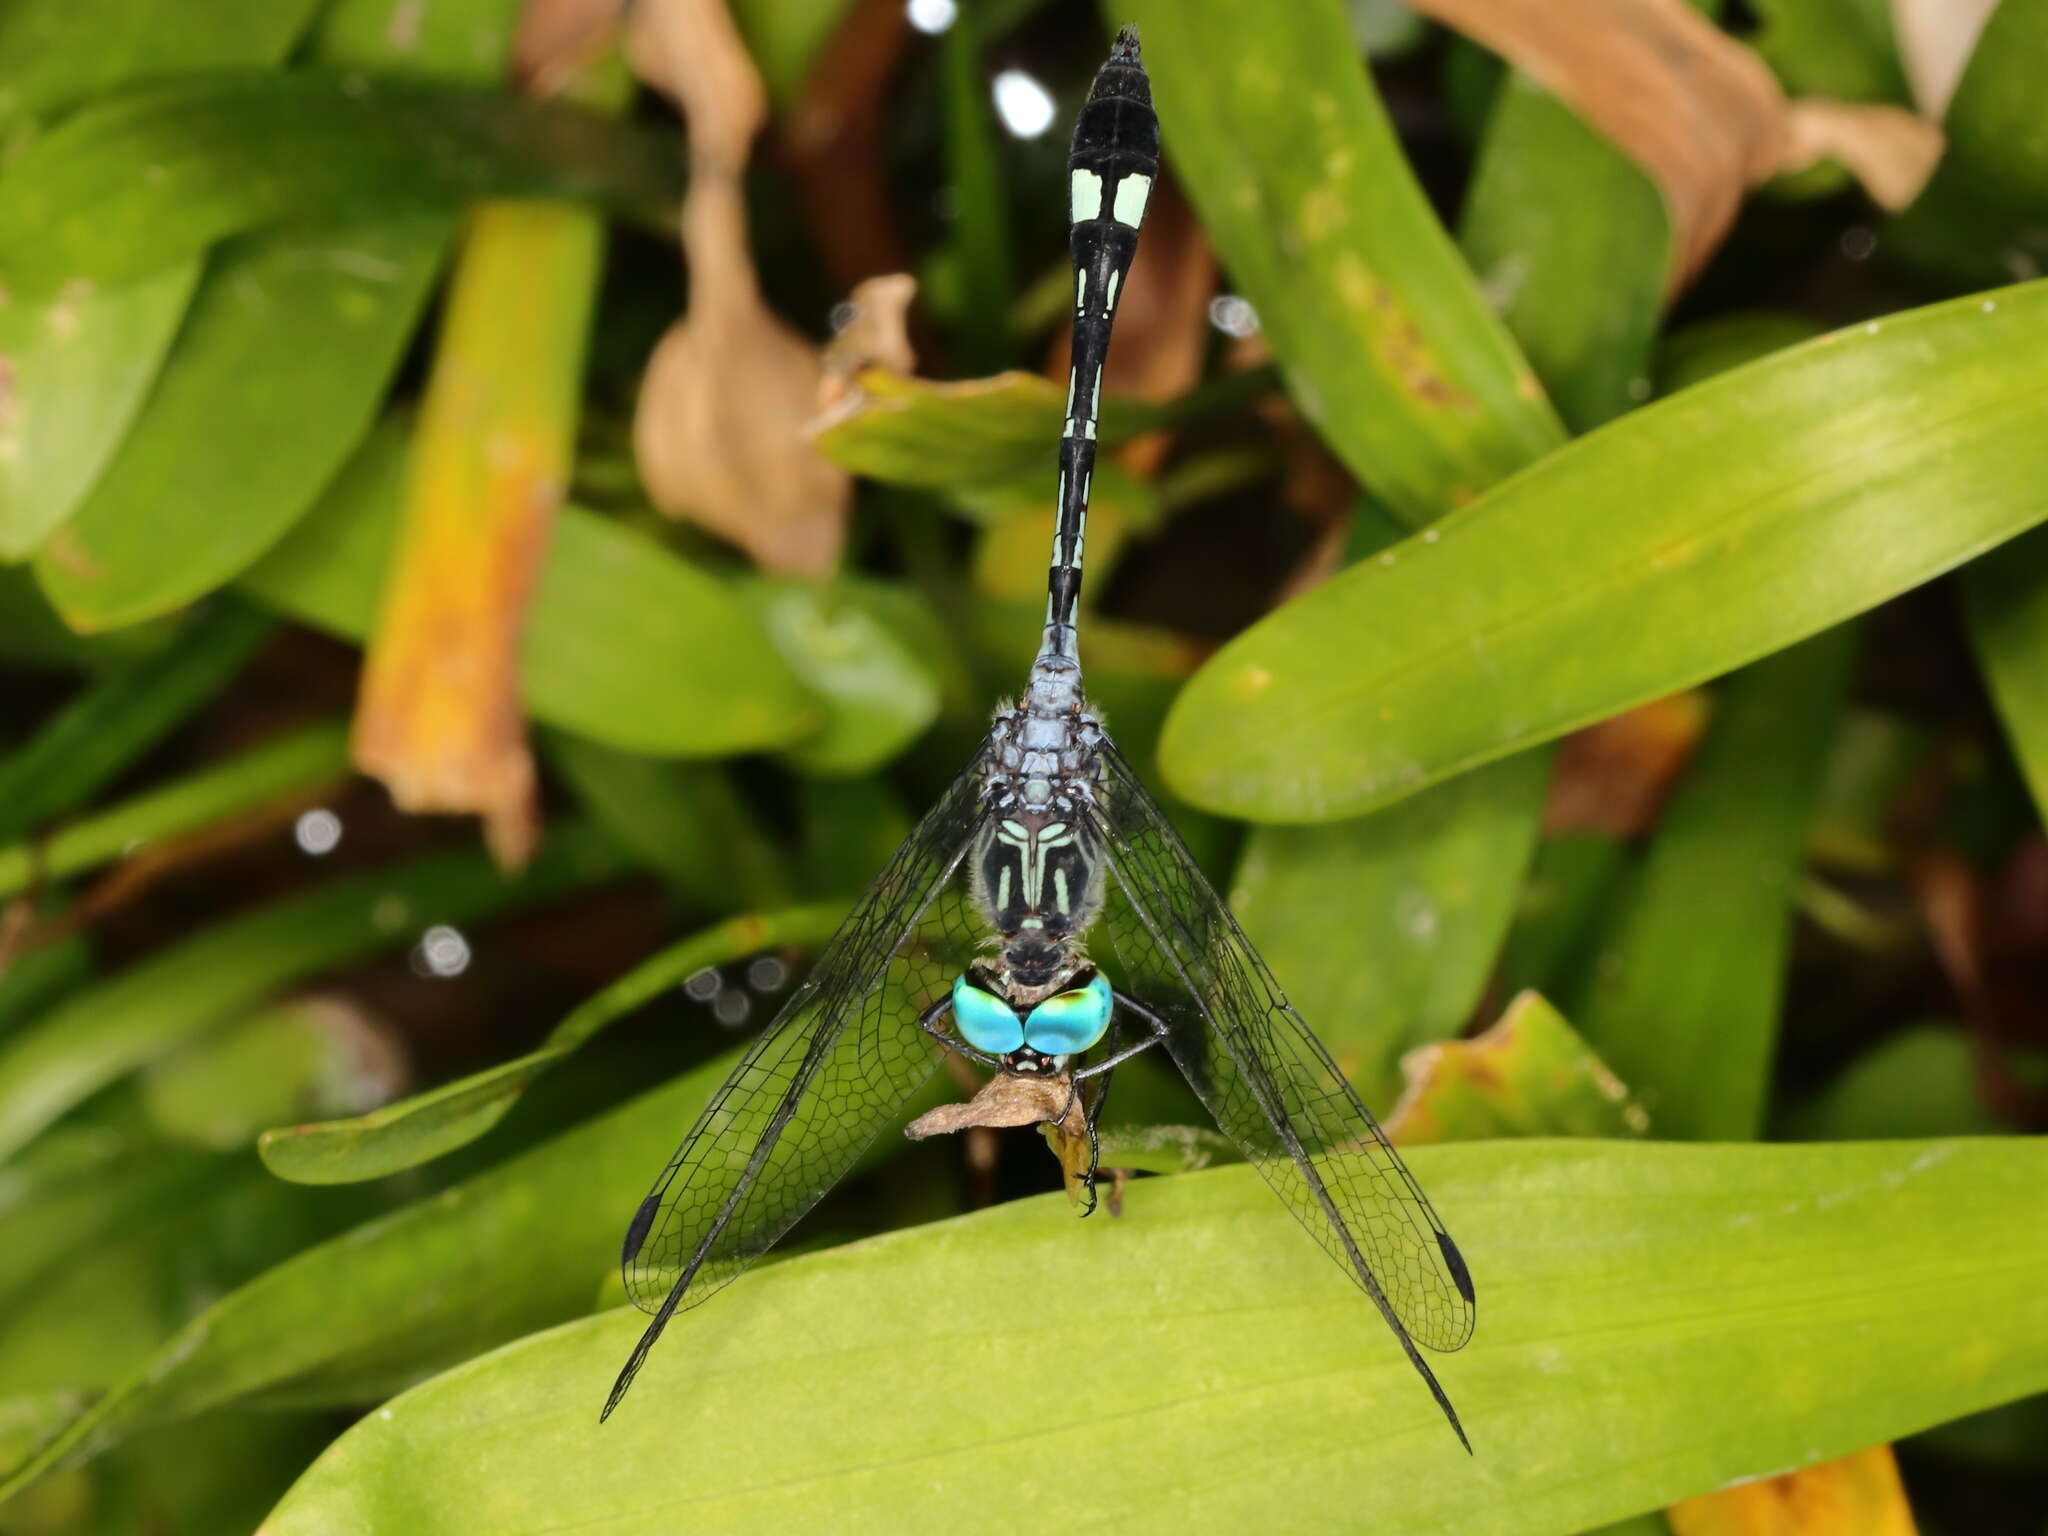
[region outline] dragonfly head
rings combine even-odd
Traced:
[[[1006,1070],[1033,1073],[1063,1070],[1067,1058],[1088,1051],[1106,1035],[1113,1007],[1113,993],[1108,981],[1089,964],[1070,960],[1066,974],[1047,987],[1023,987],[1006,983],[1001,966],[978,960],[954,985],[952,995],[953,1028],[969,1046],[999,1058]]]

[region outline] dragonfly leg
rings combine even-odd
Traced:
[[[1104,1074],[1120,1063],[1165,1040],[1168,1032],[1166,1024],[1159,1016],[1119,991],[1114,994],[1117,1004],[1123,1009],[1136,1015],[1150,1026],[1150,1033],[1134,1045],[1118,1050],[1113,1048],[1110,1057],[1072,1074],[1077,1080]]]
[[[917,1025],[945,1048],[992,1068],[1001,1068],[1000,1058],[981,1051],[938,1029],[936,1020],[951,1008],[951,995],[943,995],[918,1017]]]

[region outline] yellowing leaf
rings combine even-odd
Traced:
[[[1916,1529],[1890,1445],[1881,1445],[1846,1457],[1683,1501],[1666,1511],[1674,1536],[1915,1536]]]
[[[1650,1125],[1643,1107],[1556,1010],[1539,994],[1532,991],[1518,995],[1495,1024],[1475,1039],[1424,1045],[1403,1060],[1408,1087],[1385,1124],[1389,1135],[1404,1145],[1513,1136],[1644,1136]]]

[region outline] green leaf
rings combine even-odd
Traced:
[[[548,733],[545,754],[589,814],[621,848],[705,911],[713,913],[781,905],[789,894],[775,844],[737,793],[727,765],[657,759],[626,753],[566,733]]]
[[[736,593],[636,531],[581,509],[565,506],[559,513],[525,628],[521,674],[527,705],[542,720],[620,749],[659,756],[718,756],[790,745],[816,726],[819,713]],[[364,639],[378,611],[398,511],[405,443],[395,428],[374,433],[321,502],[292,535],[242,577],[241,587],[267,606],[351,640]]]
[[[227,237],[284,224],[350,225],[423,211],[448,215],[474,199],[521,198],[591,202],[654,221],[673,208],[681,182],[671,139],[577,106],[403,78],[351,73],[253,71],[184,76],[143,84],[85,106],[28,148],[0,181],[0,279],[17,292],[47,291],[74,279],[120,281],[184,259]]]
[[[1802,1140],[1859,1140],[1937,1135],[1991,1135],[2005,1128],[1985,1105],[1977,1087],[1977,1049],[1965,1032],[1950,1025],[1914,1025],[1863,1052],[1820,1091],[1785,1117],[1784,1134]]]
[[[829,939],[846,913],[838,902],[735,918],[667,947],[583,1003],[553,1030],[541,1048],[460,1080],[351,1119],[266,1130],[257,1144],[265,1163],[278,1177],[307,1184],[345,1183],[381,1177],[432,1160],[483,1135],[507,1113],[530,1082],[611,1023],[653,1001],[699,971],[784,945],[818,945]]]
[[[1006,319],[1014,290],[1009,205],[981,58],[983,33],[977,9],[957,13],[941,42],[946,184],[955,206],[948,243],[934,258],[951,264],[958,275],[958,302],[953,318],[968,371],[981,373],[999,361],[1007,349]]]
[[[587,828],[556,827],[528,871],[516,880],[504,880],[480,852],[439,855],[345,879],[212,926],[62,1004],[0,1047],[0,1160],[93,1092],[212,1027],[227,1022],[285,986],[408,942],[427,924],[468,922],[511,907],[542,901],[615,874],[617,859]]]
[[[238,1155],[214,1155],[192,1169],[192,1177],[159,1188],[155,1201],[130,1207],[119,1225],[105,1225],[18,1291],[0,1318],[0,1398],[58,1390],[101,1389],[121,1379],[212,1299],[360,1216],[366,1202],[359,1196],[339,1201],[328,1191],[322,1199],[269,1178],[246,1149]]]
[[[1166,723],[1159,754],[1169,784],[1204,808],[1276,821],[1332,820],[1390,802],[1453,773],[1718,674],[1802,638],[1943,572],[2048,516],[2037,490],[2048,469],[2048,441],[2034,426],[2047,387],[2048,285],[2033,284],[1905,313],[1794,348],[1693,387],[1576,441],[1405,544],[1338,575],[1226,645],[1184,688]]]
[[[1476,275],[1574,432],[1588,431],[1648,398],[1650,352],[1660,321],[1671,260],[1670,223],[1658,191],[1641,168],[1546,90],[1518,72],[1511,72],[1495,100],[1461,221],[1460,244]]]
[[[1810,1147],[1693,1147],[1647,1143],[1497,1142],[1417,1150],[1412,1165],[1465,1247],[1483,1301],[1475,1343],[1437,1366],[1470,1431],[1477,1458],[1466,1457],[1366,1303],[1247,1167],[1134,1183],[1121,1220],[1075,1222],[1055,1194],[757,1270],[707,1306],[677,1315],[623,1410],[601,1429],[593,1412],[646,1319],[624,1308],[521,1341],[439,1377],[358,1421],[264,1522],[270,1536],[387,1529],[508,1536],[574,1524],[591,1531],[788,1530],[827,1509],[844,1529],[987,1527],[991,1468],[1000,1465],[1020,1527],[1166,1523],[1181,1531],[1349,1529],[1561,1536],[1741,1479],[1841,1454],[2048,1385],[2048,1303],[2036,1280],[2048,1256],[2048,1225],[2036,1220],[2048,1142],[2001,1140]],[[1039,1295],[1088,1298],[1064,1315],[1050,1355],[1042,1310],[1017,1303],[1018,1275]]]
[[[2043,68],[2048,66],[2048,0],[2001,0],[1983,27],[1942,122],[1947,150],[1924,197],[1939,203],[1943,189],[1953,189],[1972,203],[2026,223],[2037,223],[2048,211],[2048,138],[2039,109],[2038,88]]]
[[[188,622],[173,642],[89,685],[52,716],[29,742],[0,763],[0,842],[11,842],[78,808],[197,709],[215,696],[268,639],[275,628],[267,616],[239,601],[226,600]]]
[[[1231,278],[1253,305],[1298,407],[1360,481],[1404,521],[1419,525],[1556,446],[1562,434],[1538,384],[1465,269],[1417,185],[1360,61],[1344,7],[1336,0],[1298,0],[1261,14],[1256,47],[1247,47],[1243,7],[1232,0],[1136,0],[1118,14],[1139,24],[1167,152]]]
[[[1854,631],[1841,627],[1736,674],[1718,700],[1714,723],[1663,818],[1657,838],[1574,1015],[1585,1039],[1644,1102],[1658,1136],[1734,1140],[1759,1135],[1768,1098],[1792,922],[1792,896],[1854,652]]]
[[[1532,989],[1550,995],[1567,995],[1583,967],[1615,892],[1625,852],[1621,839],[1604,832],[1573,832],[1547,838],[1540,844],[1518,897],[1514,924],[1502,949],[1498,986],[1509,995]]]
[[[453,229],[448,217],[435,215],[350,230],[256,235],[220,253],[209,266],[176,347],[140,416],[91,494],[38,556],[37,575],[55,606],[75,628],[103,630],[161,614],[217,588],[245,569],[303,515],[363,436],[427,300]]]
[[[195,259],[167,265],[142,277],[108,287],[69,285],[43,303],[19,296],[0,306],[0,354],[10,367],[11,410],[0,421],[0,560],[23,560],[70,515],[104,469],[134,419],[173,339],[199,276],[200,263]]]
[[[797,101],[816,62],[845,18],[851,0],[736,0],[731,12],[779,111],[786,111]]]
[[[0,353],[12,366],[12,412],[0,461],[0,560],[22,559],[69,515],[102,471],[136,415],[172,341],[201,269],[196,257],[170,261],[146,277],[112,287],[76,282],[41,300],[16,292],[0,310]],[[0,10],[0,58],[8,59],[8,88],[0,102],[0,139],[19,149],[22,124],[146,76],[279,61],[304,28],[317,0],[228,0],[199,9],[156,6],[149,0],[15,0]]]
[[[1963,582],[1971,640],[2005,733],[2040,816],[2048,822],[2048,529],[2032,531],[1969,567]]]
[[[1659,393],[1673,393],[1725,371],[1808,340],[1821,333],[1818,325],[1802,316],[1775,311],[1759,310],[1727,313],[1674,332],[1663,340],[1657,363],[1657,385]]]
[[[56,941],[24,948],[10,957],[4,969],[0,969],[0,1036],[39,1013],[53,1001],[93,973],[92,949],[81,936],[73,934]]]
[[[420,1376],[531,1331],[585,1313],[598,1280],[615,1263],[619,1238],[648,1182],[738,1059],[731,1050],[650,1093],[457,1186],[285,1260],[216,1303],[82,1413],[0,1488],[0,1506],[54,1469],[92,1454],[142,1423],[158,1422],[261,1396],[330,1405],[373,1400]]]
[[[1621,1138],[1644,1135],[1651,1126],[1643,1107],[1555,1008],[1537,992],[1524,992],[1515,997],[1498,1021],[1476,1038],[1431,1044],[1413,1053],[1402,1063],[1409,1085],[1385,1126],[1402,1146],[1505,1137],[1568,1136]]]
[[[1459,1033],[1477,1006],[1512,915],[1515,896],[1534,845],[1551,766],[1548,753],[1523,754],[1455,778],[1395,808],[1323,828],[1258,828],[1248,840],[1231,891],[1231,906],[1295,1004],[1370,1102],[1385,1104],[1397,1086],[1396,1061],[1407,1049]]]
[[[0,1253],[0,1316],[9,1313],[51,1266],[180,1197],[178,1192],[216,1165],[217,1160],[189,1149],[170,1147],[111,1116],[82,1114],[42,1137],[7,1164],[5,1181],[0,1183],[0,1217],[5,1219],[9,1240]],[[0,1450],[0,1467],[11,1464],[4,1450]]]
[[[820,452],[849,471],[883,483],[939,491],[966,514],[989,523],[1027,507],[1044,507],[1049,519],[1057,482],[1048,471],[1047,443],[1058,441],[1065,408],[1063,389],[1040,375],[1011,370],[985,378],[940,383],[873,367],[860,374],[860,388],[811,439]],[[1092,505],[1113,511],[1138,529],[1156,526],[1160,515],[1154,492],[1105,460],[1098,467]],[[1167,408],[1114,399],[1104,402],[1101,440],[1105,448],[1124,441],[1164,419]]]
[[[1792,94],[1825,96],[1845,101],[1911,103],[1911,96],[1897,50],[1887,0],[1759,0],[1755,7],[1762,25],[1751,43]]]
[[[347,727],[339,721],[292,731],[249,751],[84,818],[65,824],[33,842],[0,847],[0,900],[28,889],[37,879],[62,880],[154,844],[189,833],[257,807],[299,799],[348,777]],[[63,761],[75,769],[82,759],[67,748]],[[160,707],[161,699],[149,694],[149,707]],[[104,717],[95,731],[111,728]]]
[[[8,61],[8,89],[0,99],[0,140],[12,141],[25,122],[69,109],[77,103],[142,78],[282,59],[320,4],[320,0],[213,0],[203,7],[167,7],[150,0],[12,0],[0,10],[0,57]]]
[[[2048,250],[2048,137],[2042,133],[2035,99],[2044,66],[2048,66],[2048,0],[2002,0],[1984,23],[1942,123],[1947,146],[1934,174],[1913,205],[1885,231],[1887,249],[1950,280],[1988,286],[2016,274],[2038,272]]]
[[[785,757],[799,772],[844,777],[873,772],[897,757],[935,720],[940,708],[940,687],[931,665],[897,637],[864,600],[863,583],[842,581],[829,589],[803,580],[756,578],[741,588],[778,653],[826,708],[823,727],[786,751]]]
[[[358,1010],[334,998],[316,997],[287,999],[222,1029],[205,1033],[142,1070],[137,1098],[151,1125],[170,1140],[226,1152],[245,1150],[265,1127],[288,1118],[357,1112],[389,1096],[397,1085],[397,1057],[392,1044]]]

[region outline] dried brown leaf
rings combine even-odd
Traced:
[[[743,548],[767,571],[823,578],[837,565],[843,541],[851,480],[809,445],[805,428],[817,407],[823,374],[817,349],[771,312],[762,298],[747,242],[742,180],[750,144],[766,113],[766,93],[721,0],[671,0],[641,8],[634,36],[636,70],[674,96],[689,121],[691,180],[682,213],[682,243],[691,278],[691,308],[658,343],[643,380],[634,427],[636,458],[648,495],[666,515],[689,518]]]
[[[1787,108],[1788,143],[1783,170],[1792,171],[1829,159],[1838,162],[1855,176],[1875,202],[1891,212],[1900,212],[1916,200],[1943,154],[1946,139],[1937,127],[1903,108],[1882,104],[1845,103],[1816,97],[1792,101]]]
[[[1801,130],[1778,83],[1759,57],[1681,0],[1412,0],[1415,8],[1471,36],[1548,88],[1642,167],[1659,189],[1672,223],[1673,251],[1670,287],[1676,292],[1695,276],[1725,236],[1747,190],[1772,177],[1813,163],[1818,135],[1826,153],[1860,174],[1877,175],[1887,207],[1905,205],[1906,168],[1938,157],[1939,131],[1923,124],[1916,130],[1892,118],[1823,111]]]
[[[1625,838],[1641,835],[1655,825],[1670,792],[1701,738],[1709,715],[1705,695],[1690,690],[1640,707],[1567,736],[1561,745],[1555,775],[1545,812],[1546,834],[1592,831]]]
[[[823,375],[816,404],[820,412],[830,412],[854,390],[862,370],[879,366],[899,375],[914,375],[917,360],[908,333],[908,312],[916,291],[916,280],[907,273],[891,273],[862,280],[849,295],[850,318],[825,347],[822,360]]]
[[[522,9],[512,43],[513,78],[523,92],[540,100],[555,96],[611,49],[622,13],[618,0],[528,0]]]
[[[1072,1078],[1065,1074],[1028,1075],[999,1072],[985,1083],[972,1099],[965,1102],[941,1106],[912,1121],[904,1131],[913,1141],[980,1127],[1015,1127],[1063,1119],[1078,1101]]]
[[[723,0],[651,0],[634,8],[627,55],[637,77],[672,99],[688,120],[692,180],[709,168],[737,174],[745,169],[753,140],[767,116],[767,92]]]

